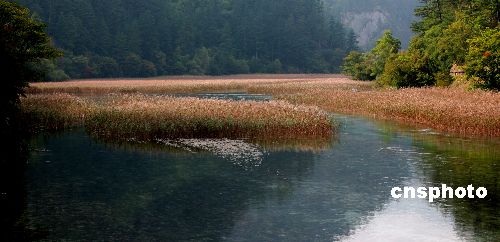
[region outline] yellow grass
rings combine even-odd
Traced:
[[[271,94],[276,98],[296,104],[314,105],[326,111],[351,114],[359,114],[376,118],[393,120],[409,124],[414,124],[456,134],[496,137],[500,137],[500,94],[496,92],[478,90],[474,91],[468,91],[458,88],[437,88],[405,89],[397,90],[376,88],[369,82],[352,81],[348,78],[336,75],[292,75],[268,76],[250,75],[251,76],[208,77],[199,77],[190,79],[182,78],[174,78],[139,80],[89,80],[55,83],[36,83],[27,91],[31,93],[43,93],[66,92],[85,94],[95,94],[128,92],[153,93],[176,93],[199,92],[232,91],[247,91],[251,93],[260,93]]]
[[[248,138],[256,140],[265,139],[283,141],[289,139],[310,138],[331,139],[334,127],[328,114],[316,107],[309,107],[301,105],[293,105],[284,101],[273,101],[267,102],[215,100],[184,97],[184,98],[165,96],[147,96],[139,94],[131,95],[124,94],[108,95],[99,98],[87,97],[79,97],[71,94],[58,93],[54,94],[31,94],[22,99],[22,114],[26,126],[33,130],[39,129],[56,130],[85,124],[87,130],[98,136],[115,140],[137,139],[142,140],[153,140],[157,138],[188,138],[192,137],[207,138]]]
[[[68,94],[60,93],[58,94],[29,95],[26,97],[21,99],[21,114],[24,127],[30,131],[45,130],[59,130],[70,127],[78,126],[83,124],[85,118],[89,116],[94,110],[94,106],[89,102],[82,98]]]
[[[138,138],[142,140],[150,140],[156,138],[218,137],[251,138],[273,138],[278,139],[298,137],[328,137],[332,135],[333,126],[330,119],[326,113],[315,107],[310,107],[299,105],[292,105],[283,101],[258,102],[254,101],[237,101],[171,97],[165,96],[119,95],[99,107],[86,121],[86,125],[90,131],[101,136],[115,138],[115,137]]]
[[[377,89],[361,91],[332,88],[317,84],[291,94],[286,94],[286,88],[260,87],[254,91],[269,91],[279,98],[295,103],[315,105],[327,111],[350,114],[359,114],[375,118],[393,120],[408,124],[412,124],[423,127],[429,127],[437,130],[465,136],[477,136],[500,137],[500,93],[478,90],[472,91],[456,88],[416,88],[395,90],[385,89]]]
[[[95,94],[120,93],[189,93],[202,92],[225,91],[244,91],[257,86],[278,84],[283,85],[290,84],[291,87],[304,82],[311,83],[328,81],[339,87],[343,86],[350,89],[354,82],[345,77],[334,75],[327,76],[323,75],[243,75],[241,76],[215,77],[206,77],[203,79],[185,79],[181,78],[165,79],[123,79],[101,80],[82,80],[62,82],[32,83],[27,92],[31,94],[48,93],[69,93],[90,95]],[[355,82],[360,86],[370,86],[365,82]]]

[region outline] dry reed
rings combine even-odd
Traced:
[[[39,130],[48,130],[52,131],[82,125],[85,118],[89,116],[94,110],[94,106],[89,102],[82,98],[68,94],[61,93],[57,94],[28,95],[21,99],[21,118],[24,128],[31,132],[35,132]]]
[[[276,76],[267,75],[248,76],[212,77],[207,77],[204,79],[183,79],[179,78],[169,79],[149,79],[145,80],[133,79],[91,80],[83,80],[60,82],[32,83],[27,92],[31,94],[49,93],[69,93],[85,95],[99,95],[111,93],[144,93],[164,94],[169,93],[195,93],[199,92],[236,91],[244,91],[256,86],[262,85],[266,86],[274,84],[283,85],[289,87],[296,86],[296,84],[305,83],[327,82],[332,83],[337,87],[343,86],[347,88],[352,86],[354,81],[344,77],[336,75],[325,76],[323,75],[280,75]],[[354,82],[360,86],[370,86],[365,82]]]
[[[225,137],[238,138],[269,138],[280,139],[296,137],[320,137],[331,136],[333,127],[330,119],[326,113],[314,107],[308,107],[300,105],[292,105],[283,101],[260,102],[252,101],[236,101],[190,98],[180,98],[164,96],[120,95],[97,109],[86,121],[86,126],[93,134],[114,139],[119,138],[137,138],[143,140],[151,140],[157,138],[186,138],[190,137],[217,138]]]
[[[72,92],[84,94],[96,94],[128,92],[153,93],[175,93],[229,91],[246,91],[252,93],[261,93],[270,94],[277,98],[296,104],[315,105],[326,111],[351,114],[359,114],[376,118],[393,120],[408,124],[412,124],[461,135],[500,137],[500,93],[480,90],[468,91],[458,88],[437,88],[403,89],[397,90],[376,88],[371,83],[354,81],[342,76],[314,75],[300,75],[260,76],[250,76],[238,77],[185,79],[179,78],[159,80],[103,80],[77,81],[57,83],[41,83],[33,84],[29,92],[34,93]]]
[[[455,88],[411,88],[413,89],[390,90],[386,89],[367,91],[360,91],[329,89],[310,89],[294,95],[282,94],[276,94],[281,98],[291,102],[309,105],[315,105],[327,111],[351,114],[360,114],[376,118],[393,120],[422,127],[429,127],[437,130],[465,136],[479,136],[496,137],[500,136],[500,93],[479,90],[473,91],[467,91]]]
[[[292,105],[284,101],[274,101],[266,102],[218,100],[161,96],[129,95],[125,94],[113,95],[108,95],[103,98],[83,97],[62,93],[57,94],[32,94],[22,99],[22,110],[23,120],[30,129],[56,130],[85,124],[88,131],[100,137],[115,140],[126,140],[131,138],[141,140],[152,140],[158,138],[248,138],[258,140],[268,139],[282,141],[287,139],[304,138],[330,138],[334,127],[328,114],[315,107],[309,107],[301,105]]]

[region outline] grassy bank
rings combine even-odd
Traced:
[[[241,138],[283,140],[296,138],[313,137],[331,137],[334,127],[329,116],[318,108],[290,104],[284,101],[274,101],[266,102],[215,100],[192,98],[184,98],[164,96],[126,95],[128,94],[110,95],[100,98],[88,98],[67,94],[35,94],[22,99],[22,107],[24,119],[27,127],[55,130],[84,124],[88,131],[97,136],[108,139],[117,140],[135,139],[140,140],[152,140],[158,138]]]
[[[27,92],[34,93],[46,93],[65,92],[86,95],[113,93],[178,93],[201,92],[234,91],[247,91],[251,93],[261,93],[272,94],[275,98],[283,100],[299,105],[303,104],[316,106],[326,111],[350,114],[358,114],[383,119],[393,120],[401,122],[466,136],[477,136],[500,137],[500,93],[480,90],[468,91],[458,88],[448,88],[396,89],[378,89],[368,82],[353,81],[345,77],[334,75],[292,75],[268,76],[251,75],[249,76],[235,76],[223,77],[173,78],[142,80],[90,80],[55,83],[35,83]]]

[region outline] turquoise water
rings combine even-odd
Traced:
[[[42,135],[32,141],[32,150],[26,174],[26,207],[24,215],[28,227],[48,240],[175,241],[409,241],[500,241],[499,177],[500,169],[500,141],[456,138],[434,133],[429,130],[420,130],[349,116],[336,116],[341,125],[338,135],[331,140],[332,144],[319,149],[268,148],[242,140],[190,140],[178,141],[182,146],[172,147],[160,142],[154,145],[142,144],[107,144],[94,140],[82,130],[73,130],[58,134]],[[429,186],[443,183],[453,187],[470,184],[487,187],[489,195],[484,199],[453,199],[439,200],[431,204],[424,199],[393,199],[389,193],[393,186]]]

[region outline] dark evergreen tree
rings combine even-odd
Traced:
[[[213,75],[254,72],[337,72],[343,58],[350,50],[356,49],[354,35],[337,21],[327,21],[322,0],[175,0],[147,0],[138,2],[130,0],[19,0],[19,2],[33,9],[39,18],[49,24],[49,32],[55,44],[71,54],[57,62],[57,66],[73,78],[124,76],[140,76],[182,74],[209,74]]]

